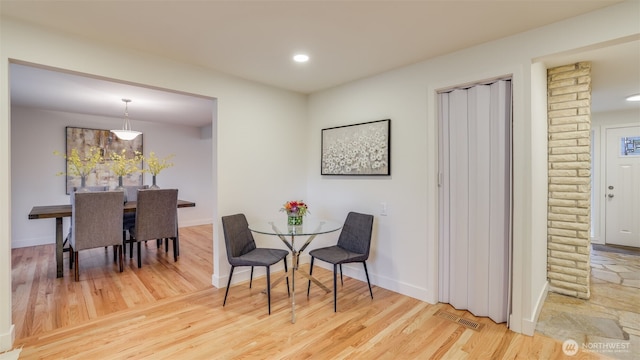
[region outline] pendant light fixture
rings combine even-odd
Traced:
[[[132,140],[142,133],[141,132],[132,130],[128,114],[128,103],[132,101],[129,99],[121,99],[125,103],[125,107],[123,123],[123,128],[120,130],[111,130],[119,139],[124,140]]]
[[[633,94],[635,95],[628,96],[625,101],[634,102],[640,101],[640,94]]]

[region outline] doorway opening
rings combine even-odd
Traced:
[[[26,214],[35,205],[69,203],[64,177],[54,175],[65,167],[63,160],[56,161],[53,151],[65,149],[65,127],[74,125],[105,130],[122,123],[119,97],[133,97],[140,104],[132,114],[137,129],[145,130],[145,151],[157,151],[160,157],[171,154],[182,160],[179,164],[180,172],[173,168],[164,172],[161,187],[180,187],[181,197],[198,203],[197,207],[188,209],[181,214],[180,226],[213,226],[210,222],[217,207],[215,193],[217,177],[215,160],[216,154],[217,99],[209,97],[105,78],[43,65],[11,60],[9,66],[11,101],[9,105],[11,132],[11,215],[11,234],[12,248],[27,248],[50,244],[55,236],[55,225],[45,220],[30,220],[25,216],[14,214]],[[185,124],[187,119],[194,120],[192,108],[202,109],[206,117],[202,122]],[[114,112],[119,118],[112,117],[103,110],[113,103],[117,107]],[[151,105],[145,113],[140,112],[144,104]],[[52,293],[47,299],[61,299],[58,295]],[[12,304],[14,309],[20,305],[13,297]],[[206,261],[214,265],[214,258],[210,256]],[[23,286],[14,281],[11,287]],[[63,228],[68,229],[69,223],[67,219]],[[37,321],[43,321],[30,311]],[[170,111],[163,109],[170,103]],[[185,173],[199,175],[185,177]],[[46,328],[33,325],[38,330]],[[152,180],[147,176],[147,184]]]

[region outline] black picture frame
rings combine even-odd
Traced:
[[[321,175],[360,176],[389,176],[391,172],[391,119],[386,119],[368,122],[321,129]]]

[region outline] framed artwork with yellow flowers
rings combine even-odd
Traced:
[[[122,186],[139,186],[143,184],[143,135],[139,135],[135,139],[128,141],[119,139],[109,130],[74,127],[68,126],[66,130],[66,181],[66,193],[70,194],[74,188],[80,187],[83,182],[86,187],[97,186],[106,186],[110,189],[118,188],[120,177],[122,177]]]

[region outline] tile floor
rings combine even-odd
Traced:
[[[594,245],[591,255],[591,296],[589,301],[549,292],[538,320],[536,331],[547,336],[563,341],[571,339],[577,342],[580,346],[614,359],[640,359],[640,251],[628,251]]]

